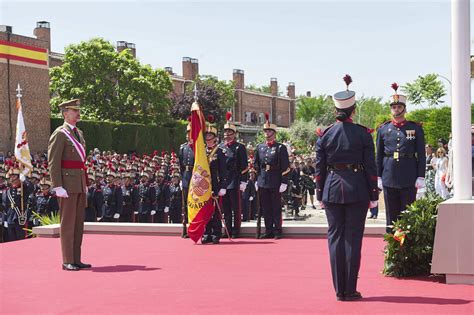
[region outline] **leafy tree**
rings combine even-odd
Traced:
[[[390,114],[390,107],[389,103],[382,103],[382,97],[366,97],[362,96],[357,102],[356,113],[354,119],[354,121],[369,128],[373,128],[376,124],[378,115],[385,116]]]
[[[440,99],[446,95],[446,91],[444,85],[438,78],[437,74],[432,73],[424,76],[419,76],[416,80],[411,83],[407,83],[406,85],[402,86],[402,90],[407,96],[410,101],[414,104],[419,105],[425,103],[427,104],[429,108],[444,102]]]
[[[53,114],[59,112],[57,105],[65,100],[73,98],[80,98],[82,102],[82,114],[89,119],[144,123],[157,123],[167,119],[168,108],[170,103],[168,96],[172,89],[172,82],[166,71],[159,69],[153,69],[148,65],[142,65],[126,50],[119,53],[110,42],[100,38],[95,38],[88,41],[84,41],[78,44],[73,44],[66,47],[63,66],[55,67],[50,70],[51,83],[50,90],[53,96],[51,102]]]
[[[321,126],[327,126],[334,122],[334,104],[333,99],[325,95],[320,95],[315,97],[310,97],[302,96],[298,97],[296,104],[296,119],[301,120],[307,122],[314,121],[316,125]]]
[[[249,84],[251,85],[246,85],[245,89],[246,88],[248,90],[270,94],[271,94],[271,87],[270,85],[266,85],[260,86],[260,87],[255,84]],[[278,86],[278,96],[282,96],[283,94],[283,93]]]
[[[200,76],[196,81],[186,87],[186,92],[182,95],[173,95],[172,100],[173,105],[170,110],[171,116],[178,119],[186,120],[190,115],[190,110],[191,106],[194,101],[194,88],[197,83],[197,95],[198,101],[206,117],[209,115],[213,115],[219,128],[220,126],[221,128],[225,120],[225,112],[231,108],[235,104],[234,81],[219,81],[215,76]]]
[[[315,119],[308,122],[301,120],[297,120],[291,125],[290,130],[290,142],[296,149],[298,153],[310,153],[314,148],[317,139],[316,132],[317,127],[325,127],[322,125],[318,125]]]

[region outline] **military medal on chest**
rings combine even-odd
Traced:
[[[415,130],[406,130],[407,137],[406,135],[407,140],[414,140],[415,138]]]

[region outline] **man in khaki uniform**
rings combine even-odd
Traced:
[[[61,111],[65,121],[63,125],[57,128],[50,137],[48,149],[49,169],[54,190],[58,198],[59,202],[61,222],[60,227],[61,246],[62,250],[63,262],[62,269],[69,271],[76,271],[83,268],[89,268],[92,266],[81,262],[81,246],[82,242],[86,201],[87,183],[85,162],[86,158],[85,142],[82,132],[76,128],[76,124],[80,119],[80,104],[79,100],[75,99],[63,103],[59,105]]]

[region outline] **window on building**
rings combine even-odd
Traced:
[[[252,122],[252,112],[245,112],[245,122],[249,123]]]

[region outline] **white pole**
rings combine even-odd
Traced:
[[[454,200],[471,200],[472,196],[472,183],[471,172],[472,168],[471,151],[471,98],[470,90],[471,86],[470,81],[470,4],[469,0],[451,0],[451,49],[452,71],[452,114],[453,168]]]

